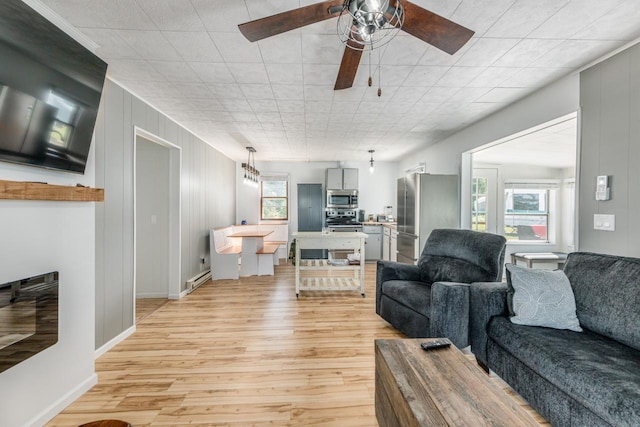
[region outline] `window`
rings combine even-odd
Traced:
[[[74,128],[73,125],[79,107],[74,103],[51,90],[49,93],[47,100],[48,104],[56,108],[56,115],[49,137],[49,144],[62,148],[67,148],[71,139],[72,133]]]
[[[476,231],[485,232],[486,230],[486,218],[487,210],[486,212],[487,196],[487,178],[473,178],[472,187],[472,220],[471,229]]]
[[[506,183],[504,195],[505,208],[504,217],[504,236],[509,240],[542,241],[549,242],[549,223],[551,194],[558,184],[537,184],[515,183]]]
[[[261,220],[288,220],[288,181],[286,178],[270,177],[263,177],[261,181]]]

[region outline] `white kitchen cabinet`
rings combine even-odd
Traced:
[[[390,235],[390,261],[398,262],[397,261],[397,239],[398,231],[394,229],[392,229]]]
[[[365,260],[377,260],[381,259],[382,253],[382,226],[378,225],[363,225],[363,232],[369,236],[366,243],[367,247],[366,256]]]
[[[358,176],[359,170],[356,168],[328,168],[326,171],[326,188],[330,190],[358,190]]]
[[[383,231],[382,252],[382,260],[387,261],[391,260],[390,259],[390,232],[391,230],[387,227],[383,227]]]

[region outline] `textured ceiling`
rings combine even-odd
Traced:
[[[345,161],[368,160],[368,149],[375,149],[375,160],[394,160],[434,143],[640,36],[640,10],[637,0],[416,0],[412,2],[476,31],[474,37],[452,57],[403,32],[371,57],[374,87],[368,88],[369,56],[365,52],[353,88],[339,91],[332,90],[344,49],[336,35],[336,18],[253,43],[243,38],[236,25],[319,1],[307,0],[42,0],[47,6],[99,45],[96,53],[109,63],[110,77],[230,157],[245,161],[247,145],[256,147],[256,160]],[[382,97],[377,96],[378,79],[382,88]]]

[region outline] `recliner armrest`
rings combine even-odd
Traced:
[[[487,344],[488,340],[487,327],[492,317],[501,315],[508,316],[507,295],[507,284],[503,282],[477,282],[470,285],[470,326],[469,330],[471,349],[477,360],[488,369],[487,354]]]
[[[470,285],[466,283],[450,282],[436,282],[431,285],[430,324],[430,337],[445,337],[452,341],[455,346],[461,349],[469,345],[469,291]]]
[[[389,261],[377,260],[376,279],[376,313],[380,314],[381,287],[384,282],[391,280],[397,280],[420,281],[420,273],[417,265],[413,265]]]

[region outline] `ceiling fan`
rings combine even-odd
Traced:
[[[379,34],[387,30],[402,30],[452,55],[456,52],[470,39],[474,32],[441,16],[429,11],[406,0],[329,0],[238,25],[241,32],[249,41],[253,42],[335,17],[344,18],[348,21],[343,40],[346,44],[334,90],[346,89],[352,87],[363,51],[369,47],[373,48]]]

